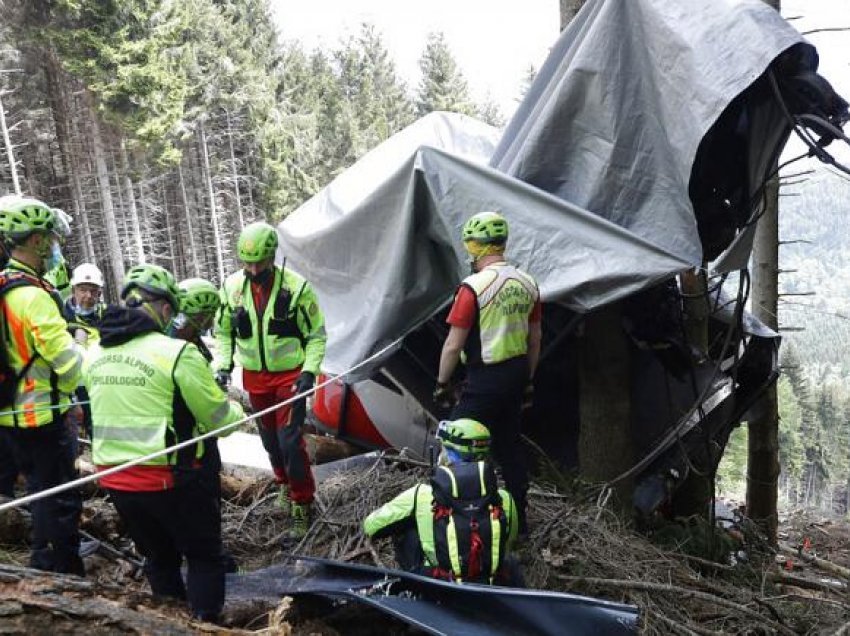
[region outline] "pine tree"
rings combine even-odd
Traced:
[[[442,33],[438,32],[429,34],[426,47],[419,63],[422,74],[416,100],[417,114],[422,116],[433,111],[448,111],[474,116],[477,111],[471,98],[466,80],[456,63]]]

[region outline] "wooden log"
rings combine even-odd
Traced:
[[[820,558],[802,551],[784,543],[780,543],[779,547],[782,552],[796,556],[809,563],[823,570],[846,579],[850,580],[850,569]]]

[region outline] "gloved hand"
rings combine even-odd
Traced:
[[[218,385],[225,391],[231,380],[231,374],[229,371],[222,370],[215,372],[215,380]]]
[[[313,388],[315,380],[314,373],[303,371],[298,377],[293,387],[293,392],[299,395]]]
[[[442,383],[438,382],[434,391],[432,397],[437,406],[443,409],[449,409],[455,404],[456,400],[453,388],[450,383]]]
[[[525,387],[523,392],[521,408],[522,410],[526,410],[531,408],[533,404],[534,392],[534,385],[530,380]]]

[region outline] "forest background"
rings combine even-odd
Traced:
[[[475,100],[442,32],[430,34],[419,58],[420,78],[413,86],[402,79],[379,31],[368,23],[336,45],[308,50],[297,41],[280,41],[267,0],[0,0],[0,93],[5,160],[0,159],[0,191],[20,190],[67,210],[75,219],[74,232],[65,249],[69,263],[96,262],[106,273],[111,300],[126,267],[139,261],[155,262],[171,269],[178,278],[201,275],[217,283],[237,266],[232,249],[240,227],[254,220],[280,221],[374,146],[428,112],[441,109],[474,116],[498,127],[506,123],[502,106],[492,99]],[[781,449],[780,506],[816,508],[831,515],[850,512],[850,364],[845,351],[850,334],[850,253],[846,248],[846,218],[850,217],[850,183],[826,172],[788,176],[781,195],[780,229],[783,240],[780,321],[784,340],[779,384]],[[720,493],[739,498],[745,489],[746,426],[734,433],[719,473]],[[531,67],[519,81],[518,101],[535,75]]]

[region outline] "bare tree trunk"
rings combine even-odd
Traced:
[[[106,231],[107,255],[111,268],[115,289],[120,290],[122,285],[125,272],[119,237],[116,222],[109,175],[106,162],[106,151],[104,147],[96,111],[92,95],[86,90],[84,94],[88,111],[92,146],[103,213],[103,220]]]
[[[775,384],[767,389],[762,399],[764,408],[760,410],[760,417],[749,422],[748,449],[747,508],[749,517],[759,524],[771,542],[776,543],[778,520],[777,506],[779,465],[779,424],[777,392]],[[778,249],[779,243],[778,220],[779,182],[776,176],[766,185],[765,200],[766,208],[757,225],[753,251],[752,302],[754,315],[771,329],[778,330]]]
[[[580,425],[578,448],[579,471],[583,478],[596,482],[609,481],[628,469],[634,462],[634,451],[632,442],[631,377],[629,345],[622,327],[622,313],[618,303],[587,315],[584,324],[584,336],[579,339]],[[633,484],[629,480],[616,484],[620,503],[624,508],[629,506]]]
[[[183,205],[184,217],[188,234],[194,275],[196,277],[201,276],[198,258],[198,253],[195,241],[195,231],[193,227],[192,216],[188,198],[183,174],[182,163],[177,166],[181,196]]]
[[[586,0],[560,0],[560,28],[562,32],[583,6]]]
[[[121,139],[119,146],[120,151],[121,169],[123,176],[122,183],[124,191],[124,197],[128,206],[132,239],[131,244],[136,246],[136,258],[139,263],[145,263],[145,255],[140,224],[132,180],[130,176],[130,168],[126,150],[125,140]]]
[[[244,226],[244,222],[239,185],[239,180],[233,142],[233,135],[230,114],[229,110],[225,110],[227,126],[227,132],[230,156],[231,170],[236,206],[240,231]]]
[[[215,248],[215,262],[218,275],[218,283],[222,284],[224,280],[223,252],[216,201],[209,160],[209,155],[205,130],[202,122],[199,122],[199,133],[200,137],[204,171],[208,194],[213,231]]]
[[[2,97],[0,97],[0,129],[2,129],[2,134],[7,156],[15,194],[20,195],[22,194],[20,183],[18,178],[16,162],[7,124],[6,120],[5,111],[2,101]]]

